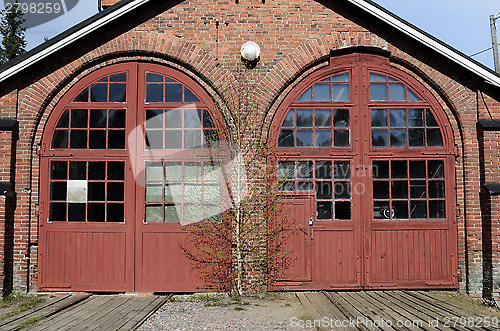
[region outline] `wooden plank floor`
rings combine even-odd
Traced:
[[[46,319],[40,325],[30,330],[126,330],[132,330],[142,322],[162,305],[166,302],[167,298],[158,296],[122,295],[94,295],[88,299],[70,307],[59,313],[53,315]]]
[[[500,325],[498,319],[478,312],[474,310],[432,295],[432,292],[420,291],[370,291],[350,292],[328,291],[326,292],[301,292],[296,295],[313,320],[314,325],[319,331],[328,330],[500,330]]]

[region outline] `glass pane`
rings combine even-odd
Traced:
[[[393,82],[393,84],[389,84],[389,101],[405,101],[405,87],[403,84],[399,83],[394,84]]]
[[[426,198],[426,182],[424,181],[410,181],[410,196],[411,198],[424,199]]]
[[[107,120],[107,110],[105,109],[91,109],[90,112],[90,120],[89,127],[92,128],[106,128]]]
[[[67,193],[67,186],[66,182],[51,182],[50,185],[50,200],[55,200],[66,201]]]
[[[181,181],[182,179],[182,163],[180,162],[165,162],[165,180],[168,181]]]
[[[51,145],[51,148],[67,148],[68,146],[68,130],[55,130],[54,133]]]
[[[126,117],[126,113],[125,109],[110,109],[109,112],[109,122],[108,127],[111,128],[125,128]]]
[[[432,160],[428,161],[428,178],[444,178],[444,161],[436,160]]]
[[[312,147],[313,145],[313,130],[297,130],[297,142],[296,140],[297,147]]]
[[[338,109],[334,110],[333,120],[335,128],[336,127],[349,127],[349,110],[347,109]]]
[[[146,128],[163,128],[163,118],[164,118],[163,114],[163,110],[160,110],[146,109]]]
[[[314,184],[313,182],[309,182],[305,181],[307,182],[298,182],[297,186],[298,184],[297,190],[300,192],[313,192],[314,190]]]
[[[445,201],[430,201],[429,204],[429,217],[432,218],[444,218],[446,217],[445,208]]]
[[[56,128],[68,128],[69,126],[69,111],[67,110],[65,110],[61,116],[57,124]]]
[[[349,130],[334,130],[334,146],[337,147],[347,147],[350,145],[349,138]]]
[[[325,129],[327,130],[322,129],[318,129],[317,131],[316,129],[315,140],[315,147],[331,147],[332,145],[332,130],[330,129]]]
[[[88,165],[88,167],[89,175],[88,173],[89,180],[105,180],[106,162],[102,161],[90,161]]]
[[[163,171],[163,166],[161,162],[146,162],[145,173],[145,177],[146,181],[162,181],[164,180]]]
[[[219,138],[216,130],[203,130],[203,147],[206,148],[217,148],[218,146]]]
[[[125,102],[126,100],[126,85],[124,84],[110,84],[109,87],[109,102]]]
[[[389,178],[389,162],[387,161],[373,161],[372,170],[374,180],[375,179]]]
[[[203,165],[203,179],[206,181],[218,181],[218,183],[221,179],[221,166],[219,163],[215,162],[204,162]]]
[[[315,112],[315,126],[318,127],[332,127],[331,110],[329,109],[316,109]]]
[[[147,82],[163,82],[163,76],[157,74],[147,73],[146,78]]]
[[[427,110],[426,113],[426,125],[430,127],[437,127],[438,125],[438,124],[435,119],[431,111],[429,110]]]
[[[334,178],[337,179],[349,179],[350,177],[350,162],[346,161],[335,161],[334,164]]]
[[[82,222],[85,221],[86,213],[86,204],[80,203],[69,203],[68,206],[68,221]]]
[[[409,164],[410,178],[426,178],[426,166],[425,168],[426,162],[424,161],[410,161]]]
[[[49,218],[50,221],[58,222],[61,221],[66,221],[66,203],[50,203]]]
[[[294,109],[291,109],[287,114],[283,122],[283,127],[294,127],[295,125],[295,113]]]
[[[161,84],[147,84],[146,93],[146,102],[163,102],[164,98],[163,93],[163,85]]]
[[[350,220],[351,218],[351,203],[348,201],[336,201],[335,204],[335,219],[340,220]]]
[[[196,96],[196,95],[189,90],[190,89],[184,88],[184,102],[188,103],[195,102],[200,102],[200,101]]]
[[[162,222],[163,222],[163,213],[162,208],[163,208],[162,204],[146,204],[145,209],[145,222],[153,223]]]
[[[372,146],[377,147],[384,146],[388,146],[388,131],[385,129],[372,129]]]
[[[87,128],[88,126],[88,110],[86,109],[72,109],[71,112],[71,127],[74,128]]]
[[[297,178],[305,179],[310,178],[312,179],[314,174],[314,170],[313,161],[297,161]]]
[[[166,130],[165,133],[165,149],[182,149],[182,131],[180,130]]]
[[[406,130],[404,129],[391,129],[390,132],[391,147],[406,147]]]
[[[187,128],[201,128],[201,110],[199,109],[185,109],[184,112],[184,127]]]
[[[108,203],[107,206],[107,221],[110,222],[123,222],[125,221],[124,216],[124,204],[122,203]]]
[[[125,149],[125,131],[123,130],[112,130],[108,131],[108,148],[111,149]]]
[[[126,73],[120,73],[112,75],[109,78],[110,82],[126,82]]]
[[[90,90],[90,98],[91,102],[106,102],[108,101],[107,97],[108,89],[108,84],[92,84]]]
[[[319,199],[332,199],[332,182],[330,181],[316,181],[316,198]]]
[[[106,147],[106,130],[90,130],[89,133],[89,148],[92,149],[105,149]]]
[[[220,185],[219,183],[211,184],[206,184],[205,182],[203,189],[203,201],[220,201],[221,197],[220,189]]]
[[[441,135],[440,129],[427,129],[427,145],[430,146],[439,146],[439,147],[443,146],[443,143]]]
[[[318,179],[331,179],[332,177],[332,162],[330,161],[316,161],[315,164],[315,178]]]
[[[318,201],[317,204],[317,219],[321,220],[322,219],[332,219],[332,202],[330,201]]]
[[[191,204],[185,204],[184,207],[184,216],[183,218],[184,222],[198,222],[203,220],[202,213],[202,205],[193,203]]]
[[[89,89],[88,87],[78,94],[78,96],[72,101],[75,102],[88,102],[89,100]]]
[[[184,169],[184,179],[187,181],[201,181],[202,179],[202,164],[199,162],[190,162],[185,164]]]
[[[105,183],[103,182],[89,182],[88,185],[88,200],[91,201],[104,201],[105,199]]]
[[[411,127],[418,127],[423,126],[423,110],[421,109],[408,109],[408,126]]]
[[[202,147],[201,140],[201,130],[185,130],[184,133],[184,148],[198,148]]]
[[[314,85],[314,100],[317,101],[331,101],[331,95],[330,84],[322,84],[318,83]]]
[[[123,201],[124,199],[124,183],[122,182],[108,182],[107,185],[107,200],[110,201]]]
[[[408,199],[408,182],[406,181],[392,181],[391,186],[391,198],[394,199]]]
[[[333,76],[332,75],[331,80],[334,82],[348,82],[349,80],[349,75],[348,73],[344,73],[339,75]]]
[[[390,112],[390,126],[393,127],[406,127],[406,109],[391,109]]]
[[[387,101],[387,85],[385,84],[372,84],[374,83],[370,84],[370,89],[371,101]]]
[[[105,220],[105,204],[103,203],[89,203],[88,206],[88,211],[87,220],[90,222],[104,222]]]
[[[443,181],[429,181],[428,184],[428,190],[429,198],[445,198],[445,182]]]
[[[387,79],[386,76],[374,73],[370,73],[370,82],[386,82]]]
[[[373,198],[376,199],[385,199],[389,198],[389,181],[374,181],[373,184]]]
[[[407,178],[407,161],[392,161],[391,164],[391,177],[394,178]]]
[[[373,215],[374,219],[390,219],[392,212],[389,201],[374,201],[373,204]]]
[[[165,222],[179,222],[180,220],[180,215],[179,215],[175,204],[166,204],[165,207]],[[181,210],[179,207],[179,212],[181,212]]]
[[[186,183],[184,184],[183,197],[184,201],[197,202],[201,202],[202,200],[202,183],[200,182],[196,182],[192,183]]]
[[[303,93],[298,99],[298,101],[312,101],[312,87],[311,87]]]
[[[393,217],[395,219],[408,219],[408,214],[409,216],[408,209],[408,201],[393,201],[392,204],[392,209],[394,214]]]
[[[146,147],[149,149],[162,149],[163,147],[163,133],[162,131],[158,131],[146,130]]]
[[[182,102],[182,85],[178,84],[166,84],[165,87],[165,102]]]
[[[418,219],[427,218],[427,214],[426,203],[425,201],[411,201],[410,204],[410,215],[412,219]]]
[[[407,88],[407,101],[420,101],[420,98],[409,88]]]
[[[207,110],[203,110],[203,128],[215,128],[215,126],[212,118],[210,114]]]
[[[313,127],[313,110],[311,109],[297,109],[296,111],[297,123],[297,127]]]
[[[122,161],[110,161],[108,162],[107,171],[108,171],[107,175],[107,179],[110,180],[124,180],[124,162]]]
[[[87,148],[87,131],[85,130],[71,130],[70,133],[70,148]]]
[[[279,140],[278,145],[280,147],[294,147],[295,145],[295,141],[294,130],[290,129],[282,129],[280,132]]]
[[[295,182],[293,181],[280,181],[279,184],[279,189],[280,191],[291,192],[295,191]]]
[[[182,201],[183,197],[182,187],[182,183],[178,182],[180,183],[166,183],[164,192],[165,196],[164,197],[165,201]]]
[[[408,130],[409,140],[409,146],[412,147],[418,147],[425,146],[425,134],[424,129],[410,129]]]
[[[350,183],[347,181],[343,181],[339,182],[335,182],[334,187],[334,198],[337,199],[350,199]]]
[[[332,87],[332,96],[333,101],[341,102],[345,101],[345,102],[349,101],[349,85],[347,84],[333,84]]]
[[[371,110],[371,126],[374,127],[386,127],[388,126],[387,119],[387,109],[375,109]]]
[[[50,178],[53,179],[66,179],[67,177],[67,162],[65,161],[51,161],[51,173]]]
[[[281,179],[295,179],[295,162],[293,161],[280,161],[278,165],[278,178]]]

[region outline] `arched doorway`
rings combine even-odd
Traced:
[[[276,153],[277,178],[280,189],[287,195],[284,214],[289,215],[298,231],[293,231],[290,247],[295,262],[285,273],[284,279],[273,286],[277,289],[411,288],[453,288],[458,286],[457,271],[455,204],[455,182],[452,132],[443,111],[429,92],[413,78],[391,65],[387,58],[366,54],[355,54],[332,58],[329,66],[312,74],[301,82],[284,101],[273,122],[271,141]]]
[[[201,285],[180,245],[185,237],[181,223],[188,220],[201,220],[218,212],[220,200],[216,194],[219,178],[214,177],[213,164],[206,151],[218,137],[222,121],[207,93],[193,80],[178,70],[152,64],[130,62],[108,66],[86,76],[66,93],[49,118],[44,132],[41,153],[40,189],[41,213],[39,228],[40,244],[39,290],[44,290],[168,292],[194,291]]]

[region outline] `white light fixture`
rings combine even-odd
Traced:
[[[252,65],[253,68],[258,61],[259,61],[260,52],[260,48],[256,43],[252,41],[247,41],[249,42],[244,43],[241,48],[241,56],[247,66]]]

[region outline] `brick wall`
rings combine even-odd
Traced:
[[[444,110],[452,127],[457,152],[456,173],[457,180],[459,277],[463,288],[467,288],[471,294],[481,295],[484,272],[483,253],[484,240],[483,211],[481,207],[481,167],[476,124],[478,116],[485,119],[485,107],[478,108],[477,89],[484,89],[484,85],[479,79],[398,33],[380,25],[357,8],[343,2],[287,1],[282,0],[262,2],[255,0],[241,1],[238,5],[233,1],[185,1],[174,7],[167,2],[155,2],[115,21],[113,28],[108,27],[64,50],[37,65],[37,70],[29,70],[17,76],[23,83],[19,86],[20,132],[18,144],[16,179],[17,206],[15,213],[14,273],[13,278],[14,288],[20,290],[36,288],[36,266],[38,183],[38,158],[36,154],[47,118],[62,95],[83,76],[110,63],[134,60],[161,63],[179,67],[203,86],[215,98],[230,128],[232,121],[230,113],[236,111],[241,85],[249,89],[259,110],[247,129],[265,138],[269,136],[270,126],[281,102],[297,83],[309,73],[328,64],[330,52],[361,47],[387,52],[393,64],[416,79],[429,89]],[[261,60],[255,69],[248,70],[241,64],[239,50],[242,44],[250,39],[261,46]],[[483,91],[492,112],[498,113],[498,90]],[[15,96],[4,91],[0,99],[0,105],[15,103]],[[499,247],[497,230],[491,232],[492,247]],[[495,197],[492,201],[492,216],[499,212],[498,201]],[[498,275],[500,271],[498,264],[492,263],[492,273]],[[498,167],[498,157],[492,154],[491,161]],[[497,142],[493,132],[484,138]],[[497,249],[491,256],[497,259],[499,254]]]

